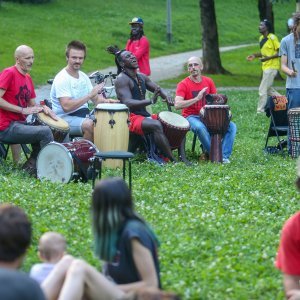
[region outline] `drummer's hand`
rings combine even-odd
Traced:
[[[157,102],[158,96],[160,96],[160,94],[161,90],[159,86],[157,86],[154,91],[151,99],[151,103],[154,104]]]
[[[50,108],[46,106],[42,106],[43,110],[44,113],[49,116],[53,119],[57,121],[58,121],[58,119],[56,115]]]
[[[89,98],[92,99],[96,97],[97,95],[102,93],[103,89],[105,83],[103,82],[99,84],[97,84],[95,85],[89,95]]]
[[[43,109],[41,106],[30,106],[22,109],[22,114],[27,115],[39,113],[44,110]]]
[[[107,98],[106,100],[105,98],[103,102],[106,103],[117,103],[121,102],[117,99],[115,99]]]
[[[197,101],[201,100],[204,96],[205,95],[208,88],[209,87],[206,87],[204,88],[200,91],[196,97]]]
[[[174,98],[170,95],[167,95],[166,99],[164,100],[168,102],[167,103],[171,105],[172,106],[176,105],[175,104]]]

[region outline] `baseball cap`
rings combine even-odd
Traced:
[[[138,17],[134,17],[130,23],[129,21],[130,26],[132,24],[137,24],[144,25],[144,23],[142,19],[143,18]]]

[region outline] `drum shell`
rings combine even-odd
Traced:
[[[162,112],[158,114],[158,119],[162,124],[164,133],[166,136],[169,142],[171,149],[175,149],[179,148],[186,134],[189,130],[190,126],[188,122],[185,118],[177,114],[170,112]],[[188,124],[185,126],[177,126],[179,117],[180,118],[182,118]],[[168,113],[168,120],[164,117],[164,113]],[[172,118],[173,114],[174,116],[173,121]]]
[[[94,143],[100,151],[128,151],[129,137],[129,111],[127,106],[119,104],[119,105],[110,104],[106,105],[102,103],[100,107],[99,104],[95,109]],[[110,168],[115,168],[124,166],[122,160],[113,160],[109,159],[104,161],[103,165]]]
[[[79,178],[82,178],[82,170],[86,173],[89,166],[89,160],[98,150],[95,145],[91,142],[84,139],[80,139],[75,141],[61,144],[56,142],[52,142],[46,145],[40,152],[37,159],[37,170],[38,178],[43,179],[47,179],[53,182],[58,182],[67,183],[74,179],[75,174],[77,174]],[[75,160],[74,155],[76,158]]]
[[[300,109],[298,108],[288,109],[288,117],[289,137],[290,142],[291,154],[292,158],[296,158],[300,156]]]
[[[46,121],[47,120],[42,118],[43,114],[39,113],[40,114],[36,114],[35,117],[34,125],[42,125],[47,126],[51,129],[53,136],[55,142],[61,143],[64,141],[70,130],[70,128],[65,128],[59,127],[59,121],[55,126]],[[62,120],[60,117],[59,120]],[[53,123],[55,122],[53,119]]]
[[[201,120],[205,125],[210,134],[219,134],[224,135],[227,131],[229,126],[230,120],[230,115],[229,106],[227,105],[205,105],[202,110],[201,110],[199,115]]]

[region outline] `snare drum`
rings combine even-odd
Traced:
[[[200,118],[207,128],[207,129],[211,135],[210,159],[213,162],[222,162],[223,158],[222,151],[222,136],[227,132],[229,125],[231,117],[229,107],[228,105],[205,105],[200,111]]]
[[[300,153],[300,108],[293,108],[288,110],[288,119],[289,135],[291,154],[292,158],[296,158],[299,157]]]
[[[84,139],[80,139],[67,143],[62,143],[52,142],[46,145],[39,153],[37,160],[37,176],[41,179],[47,179],[53,182],[58,182],[67,183],[74,179],[81,179],[86,182],[87,178],[87,171],[89,164],[89,160],[98,150],[92,142]]]
[[[127,106],[123,104],[118,103],[114,104],[108,103],[103,103],[97,105],[95,109],[95,117],[94,138],[94,142],[97,147],[100,151],[128,151],[129,137],[129,111]],[[112,168],[123,167],[123,160],[107,160],[103,164],[107,167]]]
[[[164,132],[169,142],[171,149],[175,149],[179,148],[183,139],[190,128],[190,125],[188,121],[183,117],[175,113],[167,111],[163,111],[158,114],[158,119],[162,124]]]
[[[59,143],[63,142],[70,130],[68,123],[61,118],[57,117],[58,119],[57,121],[53,119],[49,116],[42,112],[39,113],[35,115],[36,119],[34,124],[37,125],[44,125],[49,126],[53,134],[54,140],[55,141]]]

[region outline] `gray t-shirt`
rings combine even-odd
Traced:
[[[30,271],[30,277],[34,279],[40,284],[45,280],[53,269],[55,265],[56,264],[46,263],[39,263],[34,265],[33,265]]]
[[[286,88],[300,88],[300,41],[299,39],[295,45],[294,41],[294,37],[293,33],[292,33],[282,38],[279,52],[279,56],[286,56],[287,58],[288,67],[292,70],[292,61],[294,62],[294,66],[295,68],[298,72],[296,77],[293,77],[287,76],[286,83]]]
[[[0,299],[3,300],[45,300],[45,297],[39,285],[36,281],[32,279],[26,274],[22,272],[12,269],[0,268]]]

